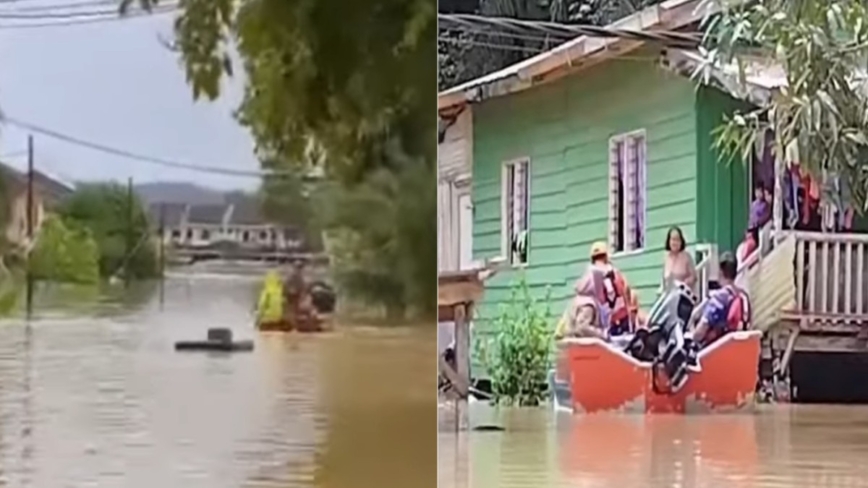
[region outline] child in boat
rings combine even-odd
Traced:
[[[598,269],[589,266],[584,275],[576,283],[574,288],[575,294],[563,315],[556,328],[555,335],[558,340],[567,337],[593,337],[607,340],[607,335],[601,320],[601,313],[602,306],[599,299],[603,292],[603,273]]]
[[[693,334],[693,338],[700,347],[705,347],[729,332],[741,330],[746,330],[750,323],[750,307],[749,298],[746,292],[735,285],[735,281],[737,274],[737,267],[736,258],[728,252],[722,255],[720,263],[720,288],[711,292],[709,298],[697,312],[701,314]]]

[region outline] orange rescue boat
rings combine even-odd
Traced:
[[[641,362],[615,346],[595,338],[572,338],[559,341],[556,370],[553,375],[554,400],[557,407],[579,413],[619,412],[624,413],[695,413],[726,412],[750,410],[754,406],[762,335],[761,331],[740,331],[727,334],[698,353],[700,370],[691,372],[685,385],[671,394],[655,374],[651,362]]]

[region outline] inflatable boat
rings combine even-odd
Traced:
[[[697,354],[702,369],[688,372],[684,387],[673,394],[655,369],[653,363],[639,361],[619,348],[597,339],[586,338],[566,339],[559,343],[557,365],[553,380],[556,407],[579,413],[619,412],[624,413],[700,413],[748,410],[754,406],[754,395],[757,384],[761,331],[746,331],[729,333]]]
[[[645,350],[637,353],[634,340],[627,345],[611,343],[595,338],[570,338],[559,341],[555,369],[549,377],[556,407],[578,413],[618,412],[623,413],[676,413],[727,412],[749,410],[754,407],[761,345],[762,332],[749,330],[728,333],[699,351],[683,331],[692,311],[695,300],[686,288],[682,286],[674,289],[656,303],[649,315],[650,328],[643,335],[656,337]]]
[[[310,299],[309,313],[294,313],[285,308],[282,284],[275,273],[269,273],[266,278],[258,301],[256,329],[265,332],[290,332],[294,331],[307,333],[314,332],[322,332],[330,329],[332,317],[336,304],[336,296],[334,290],[328,285],[322,282],[315,282],[308,286],[307,292]]]

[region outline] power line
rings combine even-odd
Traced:
[[[467,45],[475,47],[483,47],[501,50],[527,53],[532,54],[537,54],[545,51],[545,49],[503,44],[500,44],[492,42],[479,41],[470,39],[460,39],[444,37],[438,37],[438,41],[456,45]]]
[[[82,139],[12,117],[7,116],[3,117],[2,121],[7,124],[48,137],[93,150],[132,160],[173,168],[199,172],[232,176],[255,177],[260,178],[272,176],[291,175],[293,172],[281,171],[256,171],[238,170],[209,166],[192,164],[138,154],[125,150]]]
[[[118,0],[87,0],[76,2],[69,2],[45,5],[26,6],[18,7],[18,3],[24,3],[28,0],[19,0],[12,2],[4,2],[0,0],[0,6],[6,3],[10,3],[13,7],[3,7],[4,9],[8,8],[10,10],[0,10],[0,12],[4,11],[19,12],[32,12],[51,11],[77,9],[84,7],[91,7],[113,5],[118,6]]]
[[[629,39],[647,42],[655,42],[664,44],[672,47],[695,48],[701,43],[701,34],[694,32],[684,32],[664,30],[647,30],[618,28],[602,26],[565,24],[550,22],[531,21],[501,17],[492,17],[464,14],[444,14],[438,13],[438,27],[442,30],[496,29],[521,33],[526,32],[533,32],[562,37],[573,38],[580,36]]]
[[[121,16],[121,11],[117,8],[102,9],[86,10],[75,12],[58,12],[38,13],[34,14],[26,13],[6,12],[0,11],[0,19],[15,20],[28,20],[73,19],[112,15]],[[164,5],[164,7],[169,7],[176,8],[178,3]],[[143,10],[135,12],[149,13]]]
[[[10,30],[76,26],[80,25],[97,24],[106,22],[127,21],[137,18],[160,15],[180,10],[175,6],[165,6],[163,7],[156,7],[149,12],[141,11],[134,12],[121,15],[116,11],[111,15],[105,15],[101,17],[94,17],[62,21],[26,23],[0,24],[0,30]]]

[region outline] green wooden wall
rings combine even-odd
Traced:
[[[473,199],[475,208],[473,250],[476,259],[499,256],[501,240],[501,164],[518,157],[530,157],[530,221],[529,262],[524,272],[535,294],[541,298],[548,287],[552,291],[551,311],[554,316],[561,314],[574,282],[585,268],[590,243],[607,238],[608,195],[608,143],[610,136],[645,128],[648,142],[646,250],[614,260],[638,291],[645,307],[654,300],[662,271],[663,246],[668,227],[679,224],[692,242],[697,233],[697,132],[696,91],[691,81],[659,68],[650,60],[616,59],[567,78],[510,96],[500,97],[474,105]],[[496,315],[498,306],[509,298],[509,287],[520,271],[506,271],[489,281],[484,301],[478,307],[474,336],[490,333],[490,319]]]
[[[747,226],[750,200],[752,196],[750,185],[750,168],[740,158],[732,161],[722,161],[719,151],[714,148],[715,136],[711,133],[724,122],[724,116],[738,110],[751,109],[746,102],[739,101],[714,88],[702,87],[697,92],[697,193],[697,205],[698,217],[696,238],[703,242],[717,243],[720,251],[734,251],[742,239]]]

